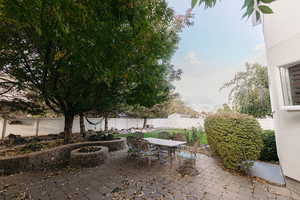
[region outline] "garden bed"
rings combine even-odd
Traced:
[[[124,149],[126,146],[126,138],[122,138],[117,140],[107,141],[85,142],[63,145],[52,148],[20,155],[12,156],[0,157],[0,174],[10,174],[22,171],[38,170],[42,170],[46,168],[51,168],[56,167],[61,165],[65,165],[69,163],[71,151],[78,148],[86,146],[102,146],[107,147],[109,151],[115,151]]]
[[[11,147],[7,147],[0,150],[0,158],[11,157],[20,155],[27,154],[34,152],[41,151],[59,146],[63,145],[63,140],[61,139],[58,140],[48,141],[39,142],[35,142],[29,143],[22,145],[18,145]]]

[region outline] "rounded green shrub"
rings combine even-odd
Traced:
[[[220,157],[225,167],[231,169],[239,169],[243,162],[243,161],[256,160],[259,158],[260,154],[263,144],[261,136],[262,130],[257,120],[254,118],[248,115],[236,113],[219,113],[207,117],[204,124],[207,135],[208,142],[213,153]]]
[[[265,161],[278,161],[279,159],[277,153],[276,143],[274,131],[270,130],[265,130],[264,132],[263,130],[262,137],[264,146],[261,152],[260,156],[260,160]]]

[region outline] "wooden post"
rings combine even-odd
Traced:
[[[7,119],[5,118],[3,118],[3,122],[2,133],[2,139],[4,139],[6,131],[7,121]]]
[[[36,121],[36,136],[38,136],[39,130],[40,119],[38,118]]]

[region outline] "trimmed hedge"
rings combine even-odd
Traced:
[[[219,113],[207,117],[204,124],[207,135],[208,142],[210,146],[213,153],[220,157],[225,167],[231,169],[240,169],[243,161],[252,160],[257,160],[259,157],[263,146],[262,137],[261,139],[262,130],[257,120],[254,118],[248,115],[236,113]]]
[[[270,130],[266,130],[262,132],[262,137],[264,145],[264,146],[261,152],[260,156],[260,160],[265,161],[278,161],[279,159],[277,153],[276,143],[274,131]]]

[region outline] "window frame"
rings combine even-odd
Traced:
[[[300,111],[300,104],[298,105],[292,105],[291,86],[291,85],[288,68],[295,67],[295,66],[300,65],[300,61],[296,61],[291,63],[279,66],[278,67],[279,76],[280,84],[281,88],[280,89],[282,106],[281,104],[280,108],[281,110],[290,111]],[[281,72],[285,72],[284,77],[282,75],[284,74]]]

